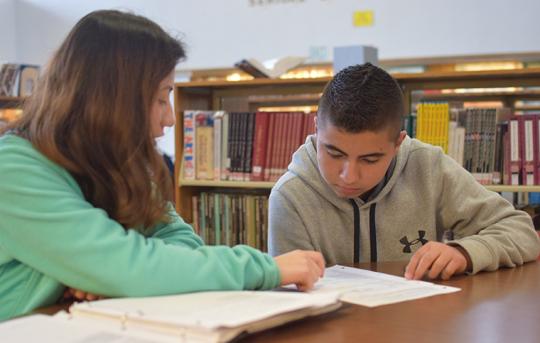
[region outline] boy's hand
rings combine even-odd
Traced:
[[[311,251],[296,250],[276,257],[274,259],[280,271],[281,277],[281,285],[285,285],[294,283],[300,291],[305,291],[311,289],[316,281],[323,276],[325,268],[325,262],[323,257],[319,252]]]
[[[97,295],[91,293],[76,289],[68,287],[65,291],[63,297],[65,300],[70,299],[77,301],[90,301],[104,299],[105,297]]]
[[[405,273],[405,278],[417,280],[423,278],[426,273],[430,279],[434,279],[440,276],[444,280],[448,280],[453,274],[460,274],[466,271],[469,266],[467,253],[463,250],[440,242],[429,242],[423,246],[414,254],[406,268]]]

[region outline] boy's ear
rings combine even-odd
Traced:
[[[407,135],[407,131],[403,130],[401,130],[399,134],[398,138],[396,142],[396,148],[399,148],[403,141]]]

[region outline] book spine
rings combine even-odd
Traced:
[[[510,154],[509,166],[510,168],[510,181],[509,185],[520,185],[519,176],[521,168],[521,153],[520,149],[519,128],[519,122],[517,117],[515,117],[510,120],[509,126]]]
[[[183,163],[183,174],[184,172],[183,178],[187,180],[195,180],[195,132],[194,111],[184,111],[184,130]]]
[[[284,136],[285,126],[284,128],[285,120],[285,113],[276,113],[277,118],[275,133],[275,140],[273,148],[271,169],[270,176],[270,181],[276,181],[278,177],[281,159],[282,148],[284,144]]]
[[[221,164],[221,154],[222,148],[221,150],[222,138],[222,112],[218,111],[214,116],[213,137],[213,168],[214,166],[213,179],[216,180],[221,180],[221,173],[222,169]]]
[[[536,119],[535,120],[536,124],[535,133],[536,140],[534,144],[535,149],[536,167],[536,178],[535,183],[536,185],[540,185],[540,115],[536,115]]]
[[[266,147],[265,160],[263,171],[264,177],[264,181],[270,181],[272,161],[275,137],[275,133],[277,114],[275,113],[269,113],[269,126],[267,143]]]
[[[195,166],[196,174],[196,179],[203,180],[212,180],[213,178],[213,124],[213,120],[208,112],[198,112],[195,119],[196,123],[195,133],[196,137],[196,162]]]
[[[251,181],[252,167],[252,163],[254,140],[255,124],[255,120],[256,112],[251,112],[247,114],[248,118],[246,136],[246,150],[244,158],[244,181]]]
[[[253,143],[252,166],[251,180],[256,181],[264,181],[264,173],[266,157],[266,152],[268,141],[269,123],[269,114],[266,112],[257,112],[255,119],[255,131]]]
[[[523,116],[520,125],[521,132],[520,133],[520,138],[523,142],[523,158],[522,179],[522,183],[529,186],[534,185],[534,171],[535,167],[534,154],[534,130],[533,126],[534,121],[531,116]]]
[[[222,121],[222,126],[221,159],[221,180],[229,180],[230,175],[230,165],[229,144],[229,135],[230,131],[229,120],[229,114],[224,111]]]

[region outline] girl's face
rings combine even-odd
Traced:
[[[164,135],[164,127],[172,127],[175,123],[175,118],[170,101],[170,93],[173,89],[174,83],[174,70],[173,70],[161,81],[151,109],[151,132],[153,137],[156,138]]]

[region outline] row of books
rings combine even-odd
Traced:
[[[509,108],[466,108],[451,109],[447,103],[423,103],[418,105],[416,115],[406,118],[404,125],[409,135],[430,144],[439,146],[451,157],[471,173],[481,184],[535,185],[540,184],[540,115],[513,115]]]
[[[239,244],[246,244],[263,251],[267,251],[268,207],[268,197],[264,195],[242,194],[214,193],[202,192],[197,195],[192,197],[193,225],[195,232],[204,240],[206,244],[231,246]]]
[[[293,153],[304,141],[306,136],[315,131],[314,121],[315,113],[293,112],[237,112],[188,110],[184,112],[184,127],[183,180],[222,180],[245,181],[275,181],[285,172]]]
[[[26,97],[32,94],[36,86],[39,75],[40,68],[35,65],[20,64],[12,63],[5,63],[0,65],[0,96],[21,97]]]

